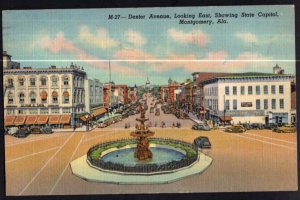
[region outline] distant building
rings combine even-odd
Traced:
[[[204,86],[204,94],[205,108],[207,112],[206,118],[211,119],[217,122],[230,121],[234,123],[244,123],[248,122],[253,123],[262,123],[266,124],[271,123],[291,123],[291,80],[295,77],[291,75],[265,74],[261,73],[245,73],[243,74],[219,77],[217,77],[201,82]]]
[[[34,68],[28,67],[20,69],[20,68],[3,68],[4,94],[4,112],[5,116],[14,116],[10,119],[16,118],[14,125],[33,124],[37,123],[40,124],[50,124],[54,127],[70,126],[79,122],[79,116],[83,113],[85,113],[85,95],[84,82],[86,78],[86,72],[75,65],[71,64],[70,67],[60,68],[56,68],[56,66],[52,66],[48,68]],[[28,116],[36,116],[37,118]]]
[[[284,70],[280,67],[279,67],[277,63],[276,66],[273,67],[273,74],[284,74]]]
[[[20,63],[16,62],[13,62],[11,59],[12,56],[6,53],[8,52],[4,51],[3,52],[3,69],[20,69]]]

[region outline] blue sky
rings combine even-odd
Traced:
[[[257,6],[213,7],[156,8],[108,9],[85,9],[49,10],[3,11],[3,48],[12,56],[13,60],[21,62],[21,66],[29,66],[43,68],[51,65],[64,66],[69,66],[72,61],[76,64],[85,68],[89,78],[97,78],[104,82],[108,81],[108,60],[111,60],[112,78],[116,83],[125,83],[130,85],[139,84],[144,84],[148,75],[151,82],[157,84],[166,84],[169,77],[179,82],[191,77],[191,73],[196,71],[213,72],[272,72],[272,67],[276,64],[284,68],[285,72],[289,74],[295,74],[295,39],[294,6]],[[179,19],[173,19],[175,14],[187,14],[210,13],[214,24],[210,25],[195,25],[179,24]],[[140,14],[146,16],[145,20],[137,19],[129,20],[124,18],[117,20],[108,20],[109,14],[120,15],[126,17],[130,14],[136,15]],[[238,18],[226,18],[227,24],[217,24],[216,12],[221,13],[231,13],[238,14]],[[169,14],[172,19],[148,19],[149,14]],[[257,17],[258,12],[266,13],[271,12],[277,12],[279,17]],[[248,18],[240,18],[241,12],[254,13],[256,17]]]

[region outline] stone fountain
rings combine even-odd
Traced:
[[[145,126],[145,121],[148,121],[149,119],[145,117],[145,109],[143,109],[142,104],[139,105],[140,113],[140,118],[137,118],[136,121],[140,122],[140,125],[137,126],[135,131],[131,132],[130,135],[136,138],[138,142],[137,145],[134,155],[134,157],[138,159],[139,160],[144,160],[152,158],[152,153],[149,148],[149,142],[147,138],[154,135],[154,132],[149,130],[148,127]]]

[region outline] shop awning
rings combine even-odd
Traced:
[[[104,108],[101,108],[94,110],[93,113],[94,116],[97,116],[107,112],[108,111]]]
[[[50,115],[49,118],[48,124],[59,124],[60,119],[60,115]]]
[[[84,122],[88,121],[86,120],[88,119],[84,116],[81,116],[80,119]]]
[[[14,125],[14,123],[16,116],[5,116],[4,126],[5,125],[6,126],[10,126]]]
[[[221,121],[231,121],[232,120],[232,117],[231,116],[225,116],[225,118],[224,118],[224,116],[220,116],[220,119]],[[224,120],[224,119],[226,119]]]
[[[38,116],[38,118],[36,124],[46,124],[48,120],[49,116],[47,115],[42,115]]]
[[[23,125],[25,123],[26,117],[27,116],[17,116],[14,122],[15,125]]]
[[[36,123],[38,116],[36,115],[32,115],[34,116],[27,116],[27,118],[25,122],[26,125],[36,124]]]
[[[60,119],[60,122],[58,123],[63,124],[69,124],[70,123],[71,115],[62,115]]]

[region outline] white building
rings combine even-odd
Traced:
[[[291,75],[263,74],[256,73],[248,74],[247,73],[234,76],[217,77],[209,80],[203,81],[205,98],[204,96],[205,105],[208,115],[206,117],[218,122],[223,121],[225,115],[225,121],[231,121],[236,124],[240,122],[245,123],[291,123],[291,80],[295,77]]]
[[[91,112],[91,111],[104,106],[103,93],[103,83],[102,83],[97,79],[92,80],[88,79],[90,80],[86,80],[85,85],[85,89],[86,93],[85,100],[86,112],[92,113]]]
[[[71,67],[57,68],[54,66],[47,68],[34,68],[28,67],[20,69],[13,69],[3,68],[4,106],[4,116],[10,116],[10,123],[15,120],[19,122],[13,125],[34,124],[51,124],[55,127],[69,126],[77,123],[80,114],[85,112],[85,95],[84,82],[86,78],[86,72],[71,63]],[[5,121],[5,125],[9,124]],[[29,116],[36,116],[37,118]]]

